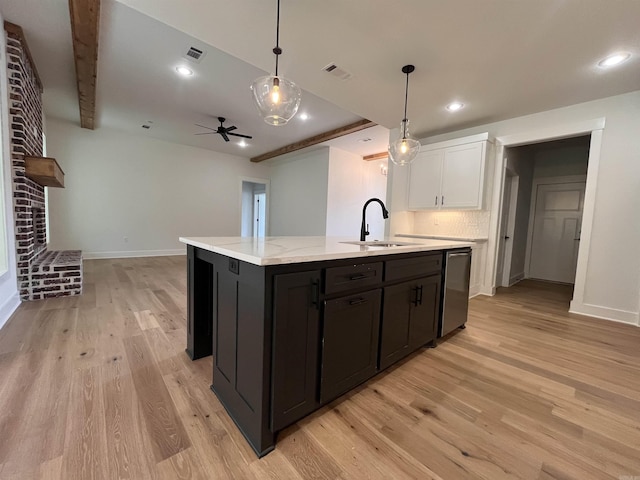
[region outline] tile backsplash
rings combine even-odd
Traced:
[[[431,235],[443,235],[477,237],[488,237],[490,216],[490,212],[485,210],[475,211],[428,211],[414,212],[413,223],[413,232],[405,232],[407,233]]]

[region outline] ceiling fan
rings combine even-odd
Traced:
[[[216,129],[212,128],[202,125],[197,124],[195,125],[212,131],[209,132],[199,133],[194,134],[197,135],[218,134],[222,136],[226,143],[230,141],[228,135],[230,135],[250,139],[252,139],[252,136],[235,133],[231,133],[238,128],[235,126],[224,127],[223,124],[226,120],[224,117],[217,117],[220,122],[220,126]]]

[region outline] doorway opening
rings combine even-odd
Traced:
[[[267,206],[268,198],[268,181],[252,180],[242,180],[241,199],[241,236],[259,238],[267,236],[268,228],[268,210]]]
[[[508,287],[526,278],[566,284],[575,284],[581,235],[582,221],[590,148],[591,134],[575,137],[505,148],[505,179],[502,194],[502,207],[498,240],[498,256],[496,264],[496,286]]]

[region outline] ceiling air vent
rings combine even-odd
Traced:
[[[353,75],[339,67],[334,63],[330,63],[329,65],[325,66],[322,70],[342,80],[349,80]]]
[[[186,58],[191,61],[195,63],[200,63],[201,59],[207,54],[205,52],[195,47],[190,47],[188,51],[186,52],[185,57]]]

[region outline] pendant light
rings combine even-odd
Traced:
[[[388,146],[389,157],[395,165],[404,166],[412,162],[418,154],[420,147],[420,142],[410,137],[408,126],[407,109],[409,76],[416,68],[412,65],[406,65],[402,68],[402,72],[406,74],[406,81],[405,98],[404,115],[400,129],[401,137]]]
[[[278,58],[282,51],[279,45],[280,0],[277,0],[277,17],[276,46],[272,51],[276,56],[275,75],[269,75],[258,78],[251,84],[252,97],[260,114],[266,122],[271,125],[278,126],[286,124],[296,113],[299,107],[301,99],[301,89],[293,82],[278,75]]]

